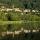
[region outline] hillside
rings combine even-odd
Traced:
[[[31,1],[27,0],[0,0],[0,3],[7,4],[9,6],[15,5],[15,7],[23,8],[30,9],[36,9],[40,10],[40,0],[29,0]]]

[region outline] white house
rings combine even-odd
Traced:
[[[32,12],[38,12],[38,10],[32,10]]]
[[[11,9],[7,8],[6,11],[9,12],[7,11],[12,11],[14,9]]]
[[[26,9],[22,12],[30,12],[30,9]]]
[[[18,8],[14,8],[15,12],[21,12],[23,11]]]

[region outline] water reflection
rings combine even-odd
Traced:
[[[40,40],[40,32],[33,32],[35,33],[31,32],[33,33],[29,32],[31,33],[20,33],[19,35],[15,35],[14,38],[12,34],[6,35],[3,37],[2,36],[2,40]]]

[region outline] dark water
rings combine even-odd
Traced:
[[[2,36],[0,40],[40,40],[40,32],[35,32],[37,33],[22,33],[18,35],[15,35],[13,38],[13,35],[5,35],[3,38]]]

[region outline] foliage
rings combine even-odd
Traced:
[[[4,12],[0,12],[0,31],[8,31],[6,30],[12,31],[19,30],[23,27],[25,29],[39,29],[40,27],[40,16],[38,16],[34,14],[26,13],[28,14],[24,13],[23,16],[21,13],[17,12],[7,12],[6,16]],[[10,16],[10,19],[7,18]]]
[[[9,6],[15,5],[13,6],[23,8],[30,9],[35,9],[40,10],[40,0],[29,0],[31,1],[27,0],[0,0],[0,3],[7,4]]]

